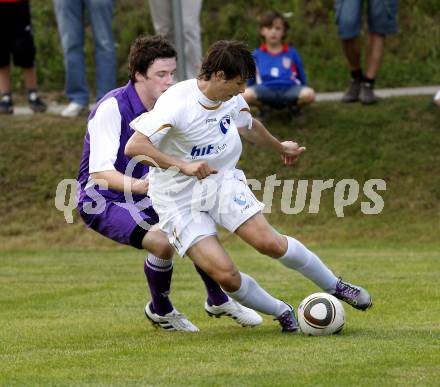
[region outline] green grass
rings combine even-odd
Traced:
[[[196,335],[174,334],[154,330],[145,320],[142,309],[147,299],[141,252],[113,243],[86,229],[75,214],[74,224],[66,224],[62,213],[54,208],[54,195],[59,180],[76,177],[85,128],[85,117],[69,120],[49,115],[2,117],[0,121],[0,177],[2,184],[0,207],[0,385],[335,385],[438,385],[440,374],[439,334],[440,328],[439,294],[440,258],[438,237],[440,229],[440,135],[439,128],[440,110],[433,107],[428,96],[386,99],[371,107],[322,102],[307,109],[304,116],[291,120],[282,112],[274,115],[267,126],[281,139],[293,138],[307,146],[307,152],[293,169],[281,167],[277,156],[247,145],[240,165],[250,177],[262,181],[276,172],[278,179],[335,179],[354,178],[361,183],[372,178],[385,179],[388,188],[383,194],[385,208],[379,215],[367,216],[360,211],[360,202],[366,199],[363,193],[352,206],[345,208],[345,218],[336,217],[333,205],[333,190],[324,191],[319,214],[308,214],[309,196],[304,211],[297,215],[284,215],[280,209],[281,186],[276,188],[272,213],[267,216],[277,229],[295,236],[315,250],[338,275],[367,287],[373,295],[375,307],[365,314],[346,306],[347,324],[342,334],[334,337],[311,338],[280,335],[276,322],[266,317],[263,327],[244,329],[225,319],[210,319],[202,312],[205,293],[201,282],[188,261],[176,260],[173,288],[173,298],[177,308],[186,313],[202,331]],[[297,306],[303,297],[317,290],[309,281],[254,252],[232,237],[222,233],[222,238],[241,270],[250,273],[271,293]]]
[[[279,179],[336,180],[354,178],[361,184],[371,178],[385,179],[388,189],[382,194],[386,205],[380,215],[366,216],[360,212],[360,203],[367,198],[361,193],[355,204],[345,209],[345,218],[336,218],[333,206],[333,189],[323,192],[320,212],[316,214],[308,214],[309,196],[306,208],[301,214],[287,216],[280,211],[281,187],[276,188],[271,221],[283,231],[293,233],[306,241],[357,243],[383,239],[396,245],[410,241],[414,243],[433,243],[438,241],[440,204],[440,136],[439,128],[440,110],[431,105],[431,97],[388,98],[376,106],[364,107],[357,104],[346,106],[337,102],[316,104],[307,109],[303,117],[291,121],[283,112],[274,115],[268,126],[280,139],[294,139],[307,146],[307,151],[294,168],[282,167],[277,155],[263,152],[255,147],[245,145],[244,156],[240,162],[248,177],[265,181],[266,177],[276,173]],[[67,225],[63,216],[54,206],[54,198],[57,185],[63,179],[76,177],[85,129],[85,117],[68,120],[55,116],[36,116],[2,117],[0,124],[0,176],[3,186],[0,204],[0,249],[20,248],[27,246],[44,248],[48,245],[75,247],[79,245],[95,248],[97,244],[102,247],[113,248],[113,244],[89,232],[84,232],[85,227],[76,216],[74,225]],[[260,198],[262,192],[255,192]]]
[[[142,269],[142,254],[127,248],[120,251],[49,250],[34,252],[19,251],[1,254],[0,260],[2,268],[0,278],[0,323],[2,330],[0,349],[0,385],[267,385],[437,385],[440,374],[438,343],[440,338],[438,277],[440,270],[438,249],[428,246],[422,249],[394,248],[374,249],[367,244],[358,248],[348,248],[342,245],[329,247],[313,246],[335,271],[368,287],[374,297],[375,307],[365,314],[346,306],[347,322],[344,330],[339,336],[314,338],[279,334],[277,323],[266,317],[261,327],[245,329],[226,319],[210,319],[203,313],[204,289],[189,261],[176,260],[173,287],[173,296],[176,306],[187,314],[202,331],[196,334],[171,333],[155,330],[146,320],[141,311],[146,299]],[[232,240],[226,244],[241,268],[255,277],[273,294],[296,305],[303,297],[317,290],[310,282],[270,260],[259,256],[240,242]]]

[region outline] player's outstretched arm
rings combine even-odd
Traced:
[[[257,145],[263,148],[273,150],[280,152],[283,150],[280,141],[270,133],[260,121],[252,117],[252,125],[251,129],[245,128],[238,128],[240,134],[245,140]]]
[[[218,171],[210,167],[206,161],[202,161],[190,163],[178,159],[164,153],[152,144],[148,137],[136,131],[126,144],[125,150],[125,154],[130,157],[136,157],[140,156],[140,162],[150,166],[166,169],[171,167],[175,167],[182,173],[189,176],[194,176],[200,179],[202,179]],[[142,158],[142,156],[146,156],[146,158]]]
[[[284,164],[291,165],[296,161],[300,154],[304,152],[306,148],[299,146],[296,142],[288,141],[281,142],[269,132],[261,122],[253,118],[252,122],[252,126],[250,130],[246,128],[238,128],[240,135],[246,140],[263,148],[274,150],[280,153]]]

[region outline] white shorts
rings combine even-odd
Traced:
[[[193,199],[184,205],[180,205],[175,207],[155,205],[155,208],[159,215],[160,220],[159,224],[161,229],[167,233],[170,242],[176,249],[180,256],[184,256],[188,249],[203,238],[217,233],[216,224],[220,225],[232,233],[241,225],[264,208],[264,204],[258,201],[248,186],[243,172],[239,170],[227,171],[220,179],[202,181],[197,190],[193,195]]]

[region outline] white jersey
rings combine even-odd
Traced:
[[[220,180],[226,171],[234,170],[243,149],[237,127],[251,128],[252,118],[247,104],[241,95],[236,96],[225,102],[214,102],[210,100],[202,93],[198,87],[196,79],[191,79],[177,84],[168,89],[157,101],[153,110],[143,114],[129,124],[132,128],[147,136],[154,145],[164,153],[186,162],[205,161],[213,168],[217,169],[220,173],[211,175],[206,179]],[[187,176],[172,169],[166,170],[158,168],[152,168],[149,175],[150,183],[149,193],[155,205],[166,205],[172,201],[190,200],[197,178],[193,176]]]

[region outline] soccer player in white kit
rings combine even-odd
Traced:
[[[244,173],[236,168],[242,149],[240,136],[253,143],[279,152],[286,165],[291,165],[306,149],[291,141],[280,142],[257,120],[252,118],[248,106],[240,94],[244,91],[247,80],[255,75],[255,64],[250,52],[243,43],[235,41],[219,41],[212,45],[205,58],[198,78],[185,81],[171,87],[158,99],[153,110],[138,117],[130,124],[136,131],[126,145],[125,152],[129,157],[142,156],[142,162],[153,166],[150,175],[150,196],[160,219],[160,228],[167,233],[170,241],[181,256],[187,256],[220,284],[229,296],[246,306],[274,317],[279,321],[283,332],[297,333],[298,326],[293,309],[290,305],[271,296],[250,276],[239,271],[223,248],[217,236],[216,223],[234,233],[261,253],[270,256],[288,268],[297,270],[324,290],[347,302],[357,309],[365,310],[372,305],[371,298],[365,289],[348,283],[335,276],[316,255],[294,238],[278,234],[269,224],[262,213],[263,204],[257,200],[247,185]]]

